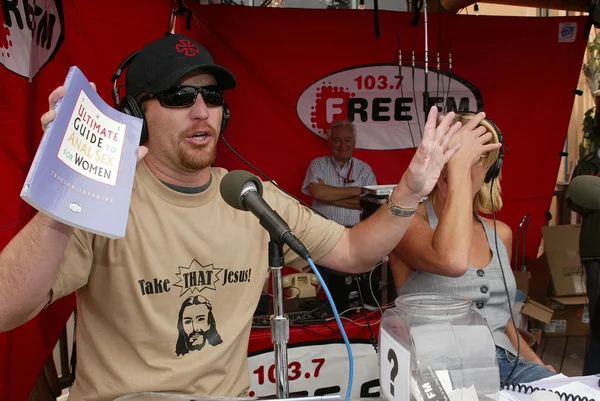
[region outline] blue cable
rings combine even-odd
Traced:
[[[317,277],[325,293],[330,304],[340,331],[345,343],[347,349],[349,361],[349,374],[347,392],[346,391],[345,401],[349,401],[352,388],[354,368],[354,364],[352,352],[350,344],[342,323],[341,322],[337,309],[328,288],[318,270],[310,257],[306,259]]]

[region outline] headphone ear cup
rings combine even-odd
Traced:
[[[140,139],[140,145],[144,144],[148,139],[147,124],[141,107],[135,98],[129,95],[123,97],[121,104],[121,111],[126,114],[136,117],[141,118],[143,121],[142,129]]]
[[[486,172],[485,183],[488,183],[499,176],[502,168],[503,160],[503,151],[504,147],[503,144],[503,140],[500,136],[499,138],[502,145],[499,150],[498,157],[494,163],[490,167]]]
[[[230,116],[230,111],[228,106],[225,102],[222,107],[223,109],[222,115],[222,119],[220,131],[220,134],[222,134],[226,128],[229,122]]]
[[[492,164],[488,170],[487,170],[485,178],[485,183],[488,183],[492,181],[492,179],[493,179],[497,178],[499,174],[499,170],[497,166],[498,162],[497,160],[493,165]]]

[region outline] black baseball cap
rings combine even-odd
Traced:
[[[172,34],[145,45],[135,57],[128,68],[126,76],[126,94],[135,97],[144,92],[155,94],[161,93],[178,84],[181,78],[192,71],[201,69],[214,75],[219,86],[223,89],[233,89],[236,85],[236,80],[232,73],[223,67],[215,64],[212,57],[208,51],[196,41],[180,34]]]

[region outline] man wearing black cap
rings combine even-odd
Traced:
[[[232,89],[237,85],[234,76],[226,69],[215,64],[209,52],[196,42],[181,35],[170,35],[161,40],[148,44],[133,60],[127,71],[126,82],[127,95],[134,98],[141,104],[146,120],[146,130],[158,134],[149,136],[145,134],[142,140],[149,150],[146,162],[155,175],[160,179],[171,184],[187,187],[193,186],[197,187],[206,184],[210,175],[207,168],[214,162],[219,129],[223,125],[223,118],[227,119],[223,91]],[[199,108],[190,107],[194,104],[199,93],[205,107]],[[203,170],[203,174],[194,174],[197,170]],[[154,98],[159,101],[147,101]]]
[[[126,92],[144,114],[147,131],[144,143],[149,153],[137,166],[125,238],[112,240],[63,225],[39,213],[0,254],[0,331],[7,331],[29,320],[49,303],[77,291],[77,371],[70,397],[79,400],[112,400],[125,394],[147,391],[165,391],[214,396],[238,396],[247,394],[250,383],[246,357],[253,314],[267,274],[269,236],[253,215],[227,206],[217,190],[226,170],[212,167],[218,137],[225,125],[226,114],[223,91],[235,87],[235,77],[225,68],[215,65],[209,53],[194,40],[175,34],[146,45],[134,58],[127,72]],[[450,113],[436,128],[436,108],[430,114],[421,146],[386,206],[350,230],[316,215],[265,182],[263,197],[283,218],[319,264],[351,273],[367,271],[400,241],[421,198],[430,191],[446,162],[459,147],[445,148],[459,126],[448,126],[454,115]],[[302,269],[307,263],[286,248],[284,264]],[[60,88],[50,95],[50,110],[65,92]],[[55,117],[52,111],[41,117],[44,126]],[[181,352],[181,333],[185,333],[188,352]]]

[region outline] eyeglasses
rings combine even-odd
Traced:
[[[183,108],[192,106],[195,102],[199,93],[206,104],[210,106],[222,106],[224,102],[224,94],[222,89],[215,85],[211,86],[188,86],[181,85],[172,88],[160,94],[147,94],[140,99],[140,102],[149,98],[156,98],[163,107],[172,108]]]

